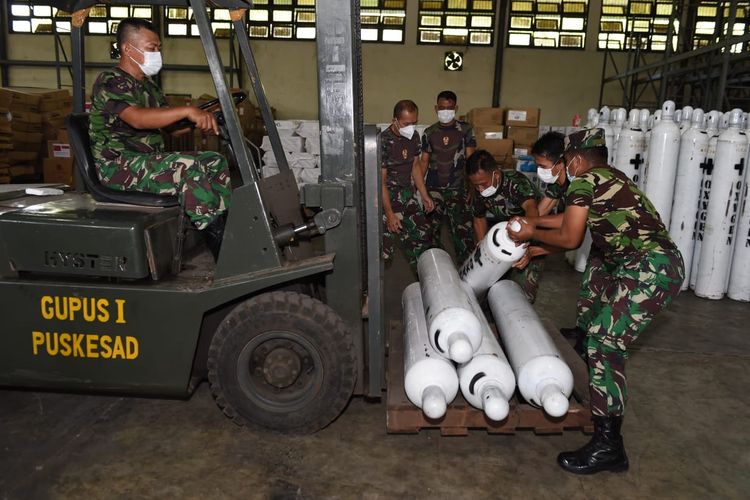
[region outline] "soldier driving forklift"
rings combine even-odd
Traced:
[[[342,411],[353,394],[380,397],[384,384],[384,348],[381,290],[379,179],[376,130],[363,127],[357,2],[316,1],[321,137],[321,180],[300,193],[283,152],[243,23],[251,1],[212,1],[213,7],[230,9],[234,32],[281,173],[262,179],[245,142],[203,0],[179,1],[155,0],[137,4],[191,6],[217,96],[220,111],[141,109],[161,105],[160,92],[137,78],[155,70],[157,41],[118,37],[126,67],[136,73],[105,72],[94,87],[92,120],[83,112],[84,82],[83,31],[87,13],[96,1],[49,1],[45,4],[74,14],[72,28],[74,111],[67,121],[83,191],[39,200],[19,194],[0,205],[0,314],[7,318],[0,355],[0,385],[187,398],[206,377],[219,407],[238,424],[250,424],[285,432],[313,432],[327,425]],[[217,155],[163,153],[154,130],[184,118],[220,134],[241,177],[241,185],[229,192],[225,165]],[[200,230],[222,223],[229,202],[224,231],[212,249],[216,263],[204,253],[185,252],[192,236],[186,217]],[[140,138],[119,148],[126,124]],[[161,169],[161,175],[146,181],[137,166]],[[308,239],[322,234],[324,252],[316,254]],[[130,86],[132,93],[113,98],[112,94]],[[303,206],[315,215],[306,220]]]

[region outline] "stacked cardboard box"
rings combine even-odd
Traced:
[[[505,112],[506,137],[514,141],[513,156],[518,157],[529,155],[532,146],[539,136],[539,120],[540,112],[539,108],[512,107],[507,109]]]
[[[67,131],[64,129],[59,131],[56,138],[47,141],[47,146],[46,157],[43,161],[43,179],[45,183],[55,183],[66,184],[74,188],[74,180],[75,162]]]
[[[12,131],[11,124],[10,103],[11,99],[9,93],[0,92],[0,183],[9,183],[11,179],[9,169],[10,165],[9,160],[9,153],[12,148],[11,138]]]
[[[513,141],[505,136],[503,124],[503,108],[473,108],[467,115],[467,120],[472,126],[477,142],[477,149],[481,149],[486,150],[492,154],[498,164],[503,168],[512,168]]]

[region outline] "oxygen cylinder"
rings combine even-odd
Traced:
[[[694,243],[694,232],[697,219],[696,208],[700,196],[703,171],[701,167],[706,157],[709,139],[706,131],[702,130],[704,112],[699,108],[691,111],[693,121],[691,128],[682,134],[679,153],[671,220],[669,228],[670,235],[683,256],[685,271],[685,279],[682,286],[682,290],[687,290],[689,282],[689,273],[691,268]]]
[[[638,181],[638,187],[642,190],[644,186],[647,168],[648,166],[648,150],[650,142],[651,130],[653,123],[653,116],[649,114],[648,110],[642,108],[640,118],[641,130],[643,131],[644,149],[643,160],[640,171]]]
[[[630,111],[628,122],[621,130],[617,144],[617,149],[615,157],[614,167],[626,174],[637,185],[643,159],[643,133],[639,128],[639,112],[636,108]]]
[[[727,295],[730,299],[740,301],[746,302],[750,301],[750,184],[750,168],[747,168],[747,160],[746,158],[745,171],[745,176],[739,212],[737,219],[737,231],[735,239],[734,248],[730,270],[730,277]]]
[[[665,227],[669,227],[670,223],[675,181],[681,136],[678,125],[673,122],[674,110],[674,101],[665,101],[662,107],[661,119],[652,129],[649,146],[648,159],[648,167],[643,191],[652,203],[660,215]]]
[[[510,269],[512,265],[524,255],[527,245],[518,246],[508,237],[507,228],[508,222],[504,221],[492,226],[486,235],[459,269],[458,273],[461,280],[467,284],[476,297],[484,296],[491,285],[498,281]],[[513,222],[512,229],[516,231],[520,230],[519,222]]]
[[[561,417],[567,412],[569,404],[568,399],[573,389],[573,376],[570,369],[562,359],[554,344],[533,308],[528,302],[520,286],[511,280],[501,280],[489,289],[488,300],[511,364],[515,372],[520,393],[530,403],[543,407],[545,412],[554,417]]]
[[[416,406],[422,409],[426,416],[433,419],[441,418],[445,413],[448,405],[456,396],[459,385],[458,377],[454,365],[436,352],[430,344],[419,283],[414,282],[406,288],[402,295],[404,330],[404,386],[407,397]]]
[[[721,117],[719,128],[720,131],[726,130],[729,126],[731,111],[730,111],[723,113]]]
[[[677,124],[679,128],[680,127],[682,119],[682,109],[676,109],[674,113],[673,119],[676,125]]]
[[[604,105],[599,112],[599,123],[595,127],[603,129],[605,137],[605,141],[608,152],[608,164],[613,164],[613,158],[612,154],[614,150],[614,132],[610,122],[610,108]]]
[[[714,110],[707,114],[705,118],[706,126],[706,131],[709,139],[705,161],[701,165],[702,174],[700,194],[698,204],[696,208],[696,224],[694,230],[694,245],[691,268],[689,274],[690,278],[689,283],[690,288],[694,289],[697,278],[700,259],[701,248],[704,237],[704,231],[706,219],[706,212],[710,198],[712,175],[714,164],[719,133],[718,127],[721,117],[721,112]]]
[[[695,288],[695,294],[700,297],[712,299],[721,299],[726,291],[729,269],[731,263],[736,219],[744,178],[745,161],[748,149],[748,140],[744,130],[740,128],[743,110],[735,109],[731,112],[728,128],[719,135],[711,183],[711,193],[706,214],[706,221],[697,278]]]
[[[583,240],[576,252],[574,267],[577,272],[584,272],[586,268],[592,242],[591,234],[589,229],[586,229],[585,235]]]
[[[689,106],[682,107],[682,114],[681,121],[676,123],[679,123],[681,133],[683,134],[692,127],[692,121],[693,123],[692,115],[695,111],[693,107]]]
[[[473,313],[468,295],[463,287],[455,267],[449,255],[443,249],[433,248],[423,253],[418,260],[418,270],[430,341],[438,352],[459,363],[468,362],[481,343],[482,335],[479,321]]]
[[[611,153],[611,158],[610,165],[614,165],[614,163],[619,145],[619,139],[621,132],[627,121],[628,115],[626,108],[618,108],[613,111],[612,126],[614,135],[613,142],[613,150]]]
[[[473,406],[484,411],[485,415],[493,421],[501,421],[507,417],[509,410],[509,401],[513,396],[515,389],[515,376],[488,322],[484,313],[473,295],[469,293],[469,298],[474,312],[482,326],[482,343],[472,359],[468,362],[458,367],[459,385],[466,401]]]
[[[590,108],[587,112],[587,121],[584,127],[586,129],[590,129],[596,127],[599,122],[599,112],[594,108]]]

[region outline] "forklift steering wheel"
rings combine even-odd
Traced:
[[[187,119],[182,119],[168,127],[169,130],[180,130],[186,128],[194,128],[195,124]],[[235,107],[247,99],[247,94],[243,91],[233,92],[232,95],[233,96]],[[216,106],[220,103],[220,99],[216,98],[208,101],[197,107],[203,110],[207,110]],[[220,126],[224,123],[223,111],[219,110],[214,112],[215,117]]]

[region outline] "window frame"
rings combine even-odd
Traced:
[[[497,41],[497,8],[499,0],[485,0],[491,2],[491,8],[487,10],[474,10],[473,3],[478,0],[466,0],[466,8],[449,7],[448,0],[418,0],[417,17],[417,36],[416,41],[418,46],[467,47],[493,47]],[[458,16],[465,16],[466,43],[455,43],[445,40],[445,30],[453,28],[447,25],[447,19],[449,15]],[[472,28],[472,21],[473,17],[491,17],[490,27],[482,27]],[[422,32],[439,32],[440,41],[436,42],[422,41]],[[423,16],[440,16],[440,24],[435,26],[422,25]],[[471,43],[472,34],[482,34],[489,33],[489,43]],[[422,4],[429,1],[442,2],[442,9],[424,9]],[[455,29],[462,29],[460,26]]]
[[[590,4],[591,0],[549,0],[545,1],[533,0],[509,0],[507,25],[505,36],[506,48],[515,49],[583,51],[590,42],[588,35]],[[552,46],[534,45],[534,33],[557,33],[558,46]],[[552,17],[557,16],[560,22],[558,29],[545,30],[534,28],[536,21]],[[579,47],[559,45],[559,39],[565,35],[580,35],[583,43]],[[519,17],[529,17],[532,28],[528,29],[520,28],[511,28],[511,24],[514,14]],[[579,19],[584,22],[581,30],[562,30],[563,19]],[[514,1],[525,1],[533,4],[531,12],[516,11],[515,13],[512,9]],[[510,41],[512,35],[520,35],[528,34],[530,38],[530,45],[512,45]],[[564,4],[585,4],[583,13],[564,14]],[[538,8],[540,4],[559,4],[561,9],[556,13],[542,11]]]

